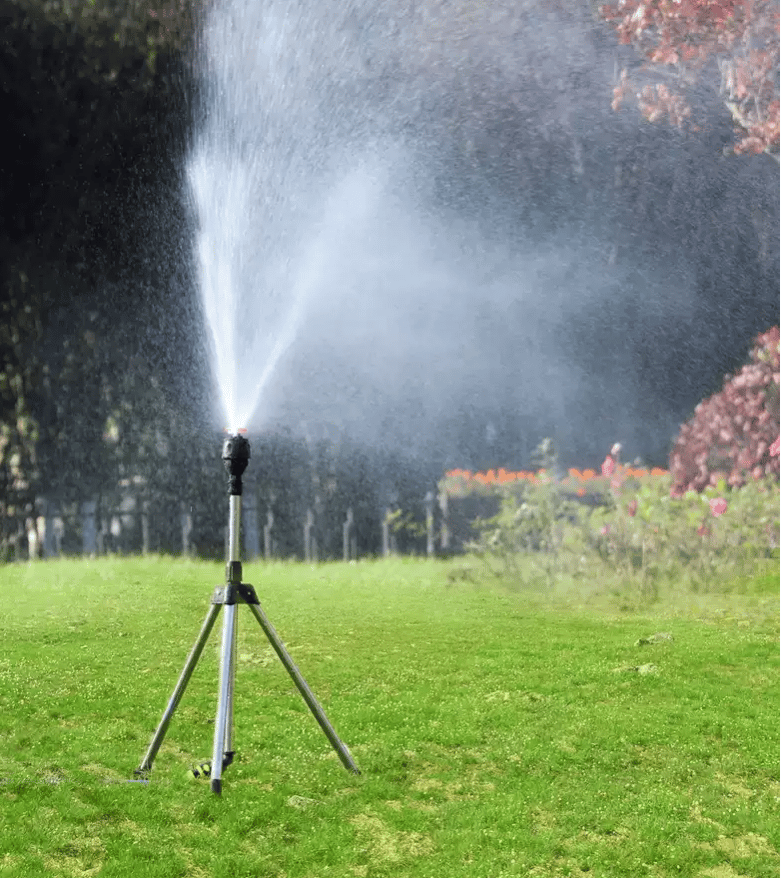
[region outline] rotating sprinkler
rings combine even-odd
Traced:
[[[356,774],[360,773],[346,745],[341,741],[262,608],[253,586],[242,582],[243,575],[239,549],[239,539],[241,516],[242,476],[250,460],[250,443],[240,430],[224,439],[222,459],[228,475],[229,497],[228,545],[225,584],[216,586],[206,618],[191,650],[165,710],[136,774],[142,776],[148,776],[175,711],[184,693],[220,611],[224,609],[219,672],[218,697],[211,762],[200,763],[201,773],[210,775],[212,791],[219,795],[222,790],[222,773],[233,761],[235,754],[233,743],[233,701],[236,665],[237,604],[246,604],[264,632],[275,652],[292,679],[304,700],[346,769]]]

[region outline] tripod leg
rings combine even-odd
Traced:
[[[236,671],[236,663],[238,632],[238,622],[239,614],[237,610],[233,615],[233,625],[231,647],[230,678],[228,690],[228,697],[225,724],[225,738],[224,743],[225,753],[228,760],[224,765],[230,764],[234,753],[234,749],[232,744],[234,724],[233,720],[234,714],[234,698]]]
[[[236,604],[232,603],[224,606],[223,632],[220,661],[219,687],[217,713],[215,725],[211,778],[211,790],[217,794],[221,793],[221,778],[226,739],[232,737],[228,728],[233,697],[231,689],[235,674],[234,660],[235,656],[234,645]]]
[[[158,726],[136,774],[142,774],[151,770],[154,759],[164,738],[173,715],[184,693],[220,610],[221,604],[212,604],[208,612],[199,634],[182,671]]]
[[[340,739],[325,714],[322,708],[287,651],[270,621],[258,603],[248,603],[249,608],[262,628],[279,658],[293,680],[300,693],[346,769],[356,774],[360,773],[347,747]]]

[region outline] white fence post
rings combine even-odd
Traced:
[[[448,522],[448,500],[446,492],[443,491],[439,493],[439,504],[442,515],[440,539],[440,548],[444,551],[450,550],[450,532]]]
[[[272,509],[267,509],[267,519],[266,524],[263,529],[264,543],[264,556],[267,561],[271,560],[274,552],[272,531],[274,523],[274,517]]]
[[[304,525],[304,557],[307,564],[317,560],[316,555],[316,540],[312,532],[314,528],[314,515],[311,509],[307,509],[306,517]]]
[[[349,507],[346,514],[346,518],[343,524],[343,561],[357,560],[357,541],[355,535],[354,515],[352,507]]]
[[[44,521],[43,554],[44,558],[49,558],[56,557],[60,554],[62,534],[62,520],[57,518],[58,509],[56,504],[50,501],[44,501]]]
[[[186,557],[190,555],[192,549],[191,542],[191,538],[193,527],[193,521],[191,511],[185,502],[180,503],[180,518],[182,538],[182,554]]]
[[[433,557],[435,549],[434,520],[434,496],[433,492],[429,490],[425,496],[426,530],[426,553],[428,558]]]
[[[97,506],[97,502],[93,500],[82,502],[81,506],[82,526],[82,548],[83,554],[89,557],[96,557],[98,548],[96,518]]]
[[[149,507],[150,505],[148,500],[143,500],[141,504],[141,528],[142,550],[142,555],[148,555],[150,551],[150,539],[149,516]]]

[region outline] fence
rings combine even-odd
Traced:
[[[245,492],[242,505],[242,549],[245,560],[297,557],[307,562],[341,559],[345,562],[368,556],[403,554],[449,554],[462,548],[469,526],[462,512],[455,517],[458,536],[454,538],[453,503],[446,495],[428,491],[414,510],[406,512],[391,504],[378,509],[372,527],[366,527],[365,515],[360,527],[352,503],[337,518],[332,509],[327,517],[319,500],[306,507],[299,521],[278,518],[272,505],[262,503],[253,492]],[[129,493],[113,504],[99,498],[66,505],[42,498],[36,501],[37,518],[27,518],[26,527],[15,541],[14,557],[18,560],[78,555],[92,557],[107,554],[147,554],[156,550],[185,555],[215,555],[214,546],[224,550],[227,544],[227,525],[217,525],[218,533],[211,532],[212,552],[206,552],[196,538],[196,524],[193,509],[183,503],[156,504]]]

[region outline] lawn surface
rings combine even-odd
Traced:
[[[630,612],[608,582],[576,595],[533,592],[516,583],[489,582],[467,561],[392,560],[344,565],[245,565],[245,576],[361,770],[360,777],[346,773],[247,608],[240,608],[235,739],[238,760],[225,772],[222,798],[187,773],[190,766],[211,756],[220,618],[156,759],[148,784],[131,781],[223,574],[221,565],[153,558],[50,562],[0,568],[0,682],[0,876],[308,876],[485,876],[680,876],[770,878],[779,874],[779,799],[778,570],[726,585],[728,594],[666,595],[655,605]],[[646,644],[637,642],[654,634],[671,635]]]

